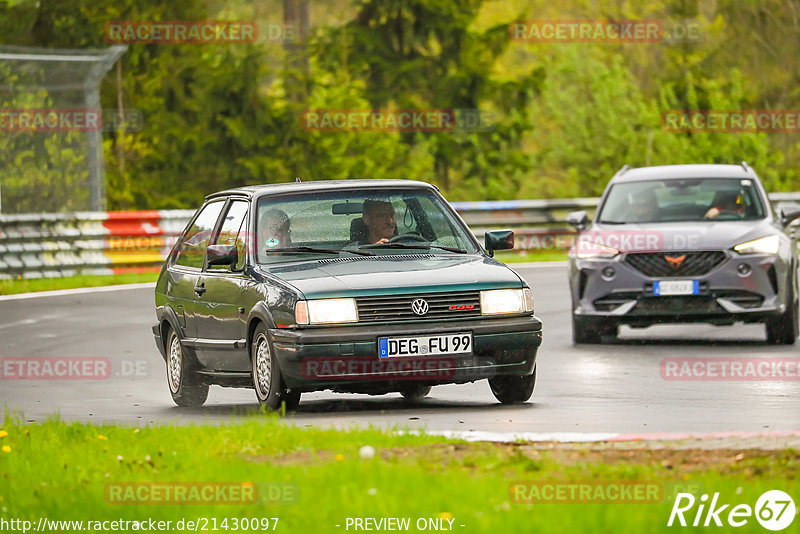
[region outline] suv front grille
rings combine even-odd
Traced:
[[[646,276],[655,277],[667,277],[700,276],[706,274],[723,263],[726,259],[725,253],[721,251],[696,251],[694,252],[668,252],[627,254],[625,262]],[[670,257],[673,261],[666,259]]]
[[[436,319],[459,318],[481,316],[480,303],[480,296],[478,291],[466,292],[429,293],[398,295],[390,295],[363,297],[357,297],[356,302],[358,310],[359,322],[417,321]],[[416,314],[412,308],[412,302],[418,299],[424,299],[428,305],[428,312],[423,315]]]

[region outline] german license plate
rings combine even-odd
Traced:
[[[394,357],[433,356],[439,355],[472,354],[472,333],[454,333],[452,334],[439,334],[426,336],[379,338],[378,343],[378,353],[380,358]]]
[[[699,295],[699,281],[695,280],[669,280],[667,281],[655,281],[653,284],[653,296],[695,295]]]

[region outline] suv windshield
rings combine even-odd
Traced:
[[[297,255],[350,253],[372,255],[386,252],[394,254],[413,254],[428,251],[439,253],[461,253],[477,251],[466,229],[445,207],[440,199],[431,192],[423,190],[360,190],[356,191],[320,191],[309,193],[262,197],[257,204],[256,223],[256,262],[263,263],[284,261]]]
[[[711,221],[752,220],[764,218],[765,210],[754,181],[750,179],[708,178],[706,179],[675,179],[631,182],[612,185],[598,218],[598,222],[610,224],[688,221],[694,222]]]

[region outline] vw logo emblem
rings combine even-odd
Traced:
[[[411,305],[412,310],[416,315],[421,316],[427,314],[429,310],[429,306],[427,302],[423,299],[415,299]]]

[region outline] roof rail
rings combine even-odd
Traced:
[[[626,164],[613,176],[619,176],[623,174],[628,171],[631,167],[627,164]]]
[[[751,172],[752,170],[751,168],[746,161],[742,160],[741,163],[742,168],[747,172]]]

